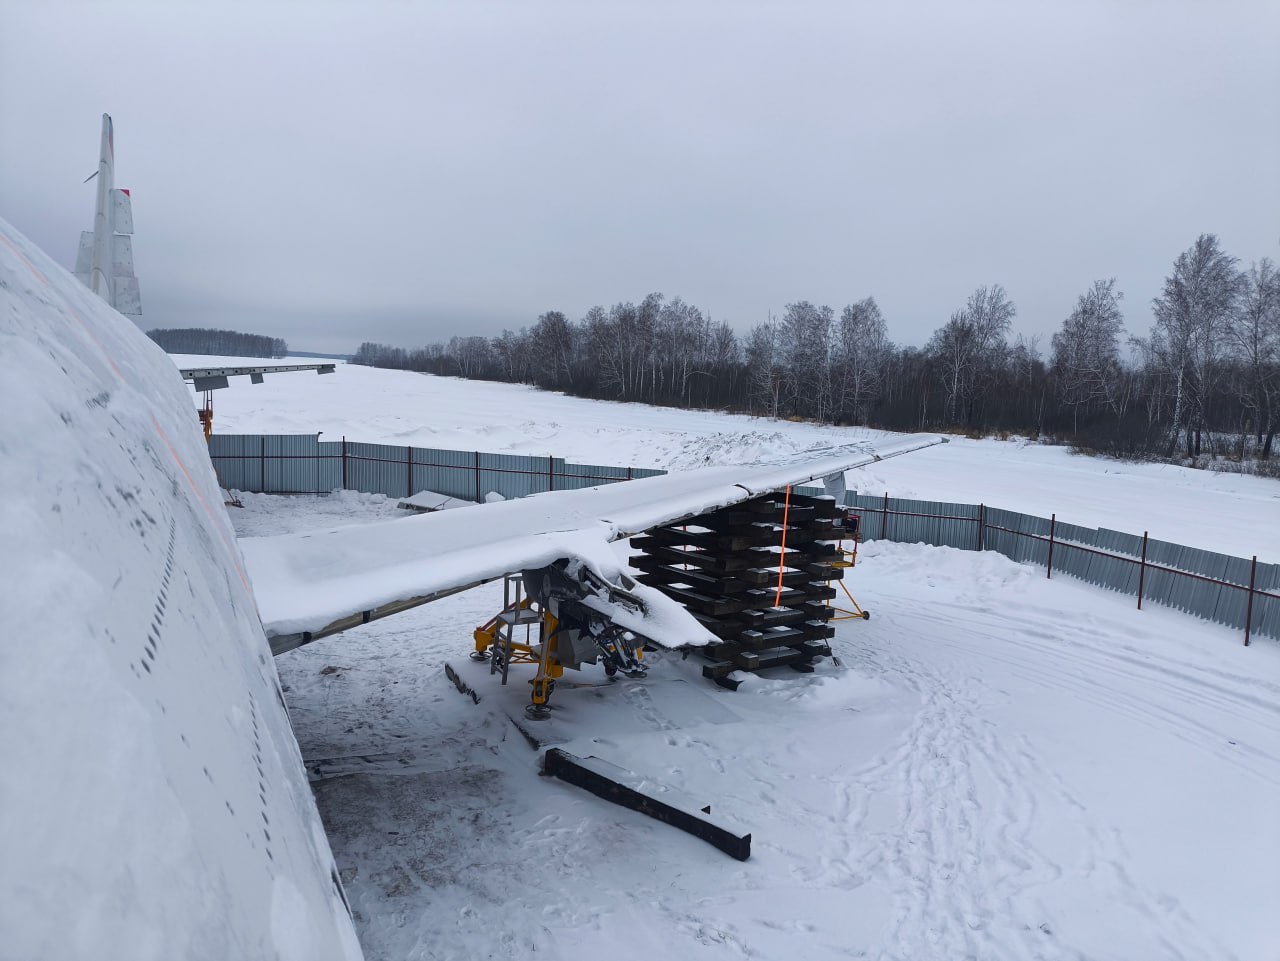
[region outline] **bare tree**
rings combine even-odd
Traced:
[[[1073,433],[1078,432],[1080,410],[1097,403],[1115,407],[1120,368],[1118,341],[1124,327],[1120,304],[1123,294],[1115,290],[1116,280],[1096,280],[1089,290],[1078,298],[1076,307],[1052,339],[1052,369],[1060,399],[1072,409]]]
[[[974,368],[976,361],[973,328],[964,311],[955,311],[944,326],[933,333],[926,351],[937,365],[946,399],[945,419],[951,424],[959,421],[961,412],[967,405],[968,394],[975,379]]]
[[[752,409],[772,417],[778,416],[780,409],[782,386],[784,379],[780,351],[778,346],[779,332],[777,323],[771,318],[768,322],[754,326],[749,335],[745,352],[750,402]]]
[[[788,305],[780,324],[779,340],[785,377],[783,391],[789,410],[794,414],[811,417],[821,422],[830,419],[833,406],[830,358],[834,313],[829,306],[816,307],[807,300]]]
[[[979,287],[970,296],[963,310],[954,312],[947,324],[934,333],[927,350],[937,364],[947,398],[946,418],[951,423],[976,424],[979,399],[984,398],[1004,364],[1007,347],[1006,339],[1017,311],[1001,285]]]
[[[448,353],[453,359],[456,366],[456,372],[462,377],[467,378],[479,376],[485,372],[485,368],[492,363],[492,354],[489,339],[481,336],[452,337],[449,342]]]
[[[1236,386],[1242,404],[1252,419],[1252,429],[1264,459],[1269,459],[1280,418],[1280,274],[1271,260],[1264,258],[1243,275],[1239,305],[1228,325],[1232,354],[1243,370]]]
[[[573,329],[563,313],[556,311],[549,311],[539,316],[529,335],[529,348],[533,380],[541,387],[555,389],[569,389],[572,385],[572,366],[574,350]]]
[[[880,392],[885,364],[885,357],[889,347],[885,320],[874,298],[868,297],[843,309],[840,319],[833,352],[836,407],[848,411],[855,422],[866,424],[870,407]]]
[[[526,382],[530,375],[531,365],[529,353],[529,336],[523,328],[517,335],[508,329],[503,331],[501,336],[493,339],[490,346],[493,360],[496,364],[502,380],[509,382]]]
[[[1159,361],[1172,376],[1174,399],[1170,434],[1166,455],[1172,457],[1181,432],[1185,431],[1187,456],[1199,456],[1208,413],[1208,406],[1226,339],[1226,326],[1236,306],[1241,290],[1241,276],[1236,266],[1237,260],[1221,250],[1216,235],[1202,233],[1191,247],[1176,259],[1173,272],[1165,281],[1162,294],[1153,301],[1155,320],[1150,343]]]

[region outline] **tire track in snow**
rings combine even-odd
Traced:
[[[981,705],[970,686],[903,657],[885,654],[881,668],[921,694],[922,708],[896,753],[861,783],[864,791],[892,791],[898,795],[900,823],[873,839],[880,850],[863,856],[880,860],[894,899],[894,913],[883,957],[905,959],[923,957],[971,958],[1034,957],[1076,959],[1079,953],[1053,939],[1044,917],[1019,918],[1014,899],[1032,887],[1056,880],[1062,870],[1034,846],[1029,835],[1038,815],[1036,801],[1015,756],[1006,751],[981,713]]]
[[[983,715],[982,690],[998,692],[983,680],[985,665],[996,662],[1011,674],[1066,693],[1088,705],[1127,716],[1229,760],[1270,783],[1275,763],[1262,751],[1244,757],[1224,755],[1221,732],[1185,717],[1186,703],[1271,730],[1276,710],[1255,695],[1259,686],[1219,671],[1210,695],[1198,698],[1184,664],[1172,669],[1087,643],[1083,628],[1064,628],[1065,638],[1045,634],[1043,623],[1013,616],[1005,619],[1000,636],[990,636],[991,616],[950,603],[942,613],[917,606],[908,617],[882,619],[890,634],[919,628],[920,620],[940,625],[929,633],[928,663],[902,649],[868,648],[840,654],[852,663],[893,678],[921,694],[922,710],[896,753],[856,780],[865,792],[901,791],[902,839],[882,838],[862,854],[862,868],[880,868],[893,884],[896,914],[884,957],[905,958],[919,956],[1084,958],[1088,956],[1057,939],[1052,907],[1035,888],[1051,884],[1067,871],[1084,876],[1102,899],[1131,912],[1161,956],[1180,961],[1204,961],[1235,957],[1199,924],[1173,894],[1136,883],[1126,866],[1134,863],[1117,828],[1098,819],[1018,733],[1003,735]],[[1045,805],[1061,836],[1064,811],[1079,852],[1077,865],[1057,864],[1034,846],[1031,833]],[[1233,698],[1231,685],[1241,682],[1243,697]]]
[[[1171,670],[1157,662],[1147,662],[1090,644],[1082,628],[1063,623],[1058,634],[1047,634],[1041,621],[1011,613],[1005,620],[1009,630],[1001,636],[989,633],[989,617],[952,605],[943,615],[919,610],[913,616],[946,626],[931,637],[931,642],[974,658],[1006,665],[1015,676],[1050,689],[1061,690],[1082,701],[1146,725],[1229,762],[1269,785],[1280,786],[1280,757],[1261,745],[1280,744],[1280,706],[1267,702],[1250,690],[1236,692],[1218,683],[1203,689],[1183,670]],[[1198,717],[1189,716],[1188,705],[1196,706]],[[1212,720],[1202,719],[1206,713],[1215,715]]]

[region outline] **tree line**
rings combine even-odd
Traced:
[[[155,329],[147,331],[147,335],[168,353],[275,358],[285,357],[289,349],[284,339],[261,335],[225,330],[198,328],[183,329]]]
[[[1115,279],[1099,279],[1081,293],[1047,346],[1011,332],[1017,309],[1000,284],[978,287],[922,347],[895,345],[873,296],[839,310],[801,300],[742,336],[680,299],[652,293],[640,302],[593,307],[576,323],[557,310],[543,313],[531,327],[493,337],[467,336],[411,350],[366,341],[355,354],[353,363],[534,385],[579,396],[907,430],[1009,431],[1070,441],[1079,448],[1130,457],[1270,457],[1280,420],[1280,274],[1268,258],[1244,268],[1208,233],[1179,255],[1151,307],[1151,325],[1145,336],[1126,337],[1122,294]]]

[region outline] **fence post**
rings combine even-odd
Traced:
[[[475,502],[480,503],[482,499],[481,491],[480,468],[480,452],[474,451],[474,474],[475,496]]]
[[[1051,526],[1049,538],[1049,543],[1047,565],[1047,578],[1051,578],[1054,542],[1056,529],[1056,513],[1051,516]]]
[[[414,493],[412,489],[412,446],[406,446],[406,497],[412,497]]]
[[[548,474],[549,492],[554,490],[554,455],[548,455]]]
[[[1141,556],[1140,565],[1140,576],[1138,592],[1137,609],[1141,611],[1144,591],[1145,574],[1148,540],[1148,532],[1144,531]]]
[[[985,504],[980,504],[979,509],[977,550],[980,552],[984,550],[985,518]]]
[[[348,460],[347,443],[344,435],[342,438],[341,458],[342,480],[342,488],[348,491]]]
[[[1255,590],[1257,558],[1255,554],[1252,559],[1248,598],[1244,645],[1249,647],[1250,641],[1253,600]]]
[[[882,514],[882,522],[881,539],[886,539],[889,494],[885,492],[883,501]]]
[[[265,434],[260,438],[260,483],[259,488],[260,492],[267,493],[265,482]]]
[[[627,480],[629,481],[633,479],[633,467],[628,465],[627,470]]]

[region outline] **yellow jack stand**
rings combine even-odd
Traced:
[[[842,579],[838,584],[852,605],[853,610],[837,606],[833,603],[829,603],[833,610],[832,621],[852,619],[870,620],[870,612],[862,609]],[[839,569],[851,569],[856,566],[857,548],[858,541],[855,536],[852,550],[844,550],[842,540],[838,546],[839,554],[839,560],[835,561],[832,566]]]
[[[198,411],[198,416],[203,429],[203,433],[206,441],[211,437],[213,430],[213,416],[212,391],[204,391],[203,405]]]
[[[532,680],[531,704],[526,707],[526,713],[533,718],[546,717],[549,712],[548,703],[557,679],[563,675],[563,666],[556,655],[556,633],[559,621],[549,612],[543,609],[523,593],[522,579],[517,575],[508,575],[504,580],[504,605],[502,610],[473,633],[475,649],[470,656],[475,660],[489,660],[490,674],[501,673],[501,684],[507,685],[510,664],[537,664],[537,672]],[[519,627],[524,627],[523,640],[517,640]],[[536,641],[534,634],[535,624],[537,628]]]

